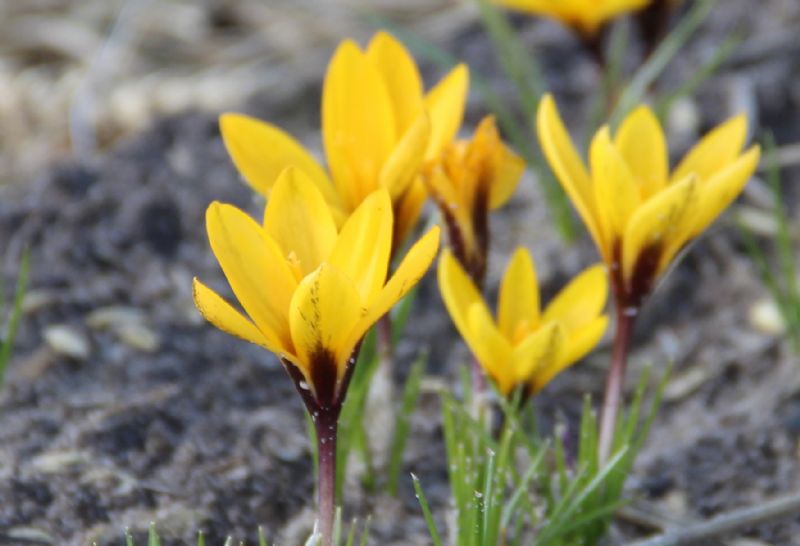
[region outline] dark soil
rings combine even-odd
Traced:
[[[214,115],[196,113],[165,120],[101,158],[55,166],[35,182],[0,196],[0,246],[4,251],[4,277],[12,279],[23,247],[31,247],[31,289],[16,351],[0,401],[0,544],[118,545],[127,525],[141,538],[149,521],[158,521],[166,545],[190,543],[198,528],[206,531],[209,545],[221,544],[228,535],[253,542],[259,524],[280,544],[299,545],[313,520],[313,475],[301,403],[274,357],[204,324],[191,303],[191,280],[196,274],[224,294],[230,293],[206,242],[203,214],[213,199],[234,203],[256,214],[260,206],[235,173],[220,140]],[[694,247],[653,296],[639,322],[630,378],[632,384],[645,363],[676,365],[666,401],[630,486],[640,518],[626,517],[614,528],[613,545],[642,534],[650,525],[684,523],[799,489],[800,471],[797,462],[800,433],[800,362],[784,342],[754,330],[747,318],[752,305],[767,294],[744,250],[737,229],[724,220]],[[753,14],[748,2],[726,2],[664,80],[671,88],[735,26],[749,37],[727,69],[700,90],[691,131],[704,130],[743,106],[758,123],[758,132],[773,130],[780,144],[800,140],[800,53],[795,34],[800,15],[795,2],[773,0]],[[496,279],[513,244],[526,244],[533,250],[546,295],[596,258],[586,239],[566,248],[550,226],[538,187],[526,178],[512,204],[492,224],[496,242],[490,278]],[[417,346],[433,345],[430,372],[436,381],[453,383],[466,354],[442,309],[433,279],[426,279],[407,338],[399,349],[398,381]],[[354,484],[346,490],[346,517],[372,517],[372,544],[428,544],[429,540],[409,480],[404,480],[398,498],[369,493]],[[524,36],[542,52],[551,86],[562,94],[567,119],[579,120],[588,106],[576,97],[594,81],[593,66],[570,37],[552,24],[522,24]],[[404,468],[419,475],[441,522],[445,517],[448,496],[437,397],[428,388],[415,415]],[[599,393],[609,350],[606,346],[554,382],[535,401],[544,421],[560,418],[573,423],[583,392]],[[308,120],[317,103],[305,96],[302,104],[271,104],[265,96],[253,100],[250,110],[299,134],[311,134]],[[458,40],[451,50],[491,76],[493,63],[484,35],[475,27]],[[744,531],[737,536],[776,545],[798,544],[800,517]],[[476,103],[469,109],[472,122],[486,110]],[[797,170],[786,170],[785,183],[800,182]],[[751,188],[743,201],[759,201]]]

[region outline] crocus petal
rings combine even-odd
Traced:
[[[623,241],[622,258],[623,276],[629,283],[632,279],[635,267],[642,256],[647,252],[656,254],[651,257],[659,260],[666,247],[682,232],[686,222],[691,220],[690,210],[695,210],[698,199],[697,179],[691,175],[686,178],[673,184],[644,203],[634,214],[629,223]],[[649,273],[653,278],[640,280],[646,282],[652,282],[663,269],[658,267],[653,267],[653,271]]]
[[[395,135],[398,139],[403,135],[423,110],[423,90],[422,81],[416,63],[403,45],[396,38],[384,31],[378,31],[371,40],[366,51],[366,56],[374,65],[383,78],[391,99],[395,115],[396,129]]]
[[[626,163],[612,142],[608,127],[603,127],[593,138],[590,148],[590,159],[599,219],[602,219],[603,226],[611,244],[616,244],[623,235],[629,219],[640,203],[638,185]]]
[[[745,115],[739,115],[718,126],[709,133],[689,151],[673,172],[672,181],[678,181],[691,174],[695,175],[701,183],[735,160],[743,148],[747,134],[747,123]]]
[[[300,144],[284,131],[270,124],[242,114],[228,113],[220,117],[220,129],[223,140],[234,165],[247,182],[258,192],[267,196],[281,173],[287,166],[294,166],[311,178],[331,205],[338,204],[338,197],[333,186],[325,172],[316,160]]]
[[[291,348],[288,324],[288,314],[290,298],[296,286],[296,281],[278,246],[252,218],[234,206],[214,202],[207,208],[206,221],[208,235],[212,250],[241,305],[263,334],[269,338],[279,340],[282,347]]]
[[[459,64],[434,87],[429,91],[424,100],[425,106],[431,118],[431,133],[425,156],[426,160],[432,160],[439,156],[444,149],[455,137],[460,127],[462,122],[467,95],[469,75],[467,65]]]
[[[498,327],[505,337],[513,343],[517,342],[518,336],[537,327],[539,320],[539,289],[534,264],[527,249],[520,247],[514,253],[507,267],[500,287],[498,305]]]
[[[351,339],[356,341],[361,338],[368,329],[384,315],[417,284],[430,266],[437,253],[440,236],[440,229],[435,225],[411,247],[393,275],[373,300],[351,333]]]
[[[382,76],[353,41],[346,40],[337,49],[329,65],[323,86],[322,109],[322,125],[323,141],[327,159],[337,189],[351,210],[376,188],[381,167],[391,152],[395,142],[395,124],[390,96]]]
[[[513,353],[516,383],[531,382],[543,386],[550,378],[543,380],[543,375],[549,370],[553,369],[553,365],[558,363],[565,344],[565,335],[564,328],[557,322],[548,322],[531,334],[515,347]]]
[[[389,190],[393,200],[398,199],[406,190],[420,171],[430,132],[430,124],[427,114],[422,113],[410,126],[394,149],[381,170],[379,178],[379,185]]]
[[[428,196],[427,190],[420,177],[416,177],[406,191],[395,204],[395,219],[394,236],[392,246],[393,249],[399,249],[405,241],[408,235],[416,226],[421,213]]]
[[[532,394],[539,392],[544,387],[562,371],[568,366],[567,361],[563,357],[565,346],[569,342],[562,330],[559,327],[559,334],[554,334],[554,339],[552,343],[554,347],[554,356],[543,361],[541,366],[534,372],[528,384]]]
[[[492,180],[490,190],[489,206],[492,211],[504,205],[510,198],[513,194],[524,172],[526,165],[524,160],[517,154],[505,145],[501,144],[491,158],[491,172]]]
[[[331,212],[322,195],[312,181],[300,170],[290,167],[283,172],[276,183],[264,213],[264,228],[269,236],[277,242],[283,253],[283,257],[295,265],[300,277],[303,277],[318,267],[320,263],[329,256],[337,237],[336,226]]]
[[[368,305],[384,285],[390,258],[393,229],[392,204],[387,191],[380,189],[367,197],[345,223],[332,251],[329,262],[353,282],[363,302]]]
[[[586,225],[604,259],[610,260],[610,249],[606,248],[605,240],[598,222],[591,181],[583,162],[574,147],[567,131],[560,117],[554,99],[547,94],[540,103],[537,118],[537,130],[543,151],[562,186]]]
[[[615,136],[614,143],[619,153],[638,183],[637,187],[641,187],[641,195],[645,199],[661,190],[667,184],[669,177],[668,151],[665,136],[658,120],[651,110],[645,106],[640,106],[624,119]]]
[[[565,344],[564,350],[561,356],[561,361],[562,367],[567,367],[580,360],[598,344],[606,330],[608,325],[608,318],[605,314],[595,318],[583,326],[572,332],[569,336]]]
[[[513,363],[512,349],[510,344],[497,328],[493,321],[490,312],[481,301],[472,304],[467,310],[468,335],[462,336],[480,364],[496,383],[499,390],[504,394],[508,394],[516,384]]]
[[[753,146],[737,159],[700,185],[701,203],[697,215],[694,219],[694,227],[692,235],[696,236],[707,228],[738,196],[757,168],[760,157],[760,146]]]
[[[349,334],[363,312],[363,306],[358,293],[352,282],[342,273],[329,264],[323,263],[300,283],[292,298],[289,316],[292,339],[294,343],[298,360],[308,367],[314,390],[318,397],[327,397],[326,393],[332,393],[337,382],[342,378],[355,343],[351,341]]]
[[[699,199],[697,204],[682,226],[680,230],[663,252],[659,271],[667,268],[674,257],[688,242],[701,234],[739,195],[757,167],[760,156],[760,150],[759,146],[754,146],[735,161],[698,186]]]
[[[462,337],[466,338],[470,333],[468,313],[470,308],[474,305],[485,305],[480,293],[464,269],[449,249],[445,249],[440,259],[437,273],[439,289],[446,307],[457,329]]]
[[[595,318],[604,308],[608,294],[608,277],[605,266],[597,264],[588,268],[576,277],[551,301],[542,314],[542,323],[552,321],[559,322],[564,328],[568,336],[573,332]]]
[[[229,304],[215,292],[206,286],[196,278],[193,278],[193,298],[197,308],[205,319],[219,329],[229,334],[240,338],[244,340],[261,346],[275,353],[280,353],[283,349],[278,339],[269,339],[251,322]]]

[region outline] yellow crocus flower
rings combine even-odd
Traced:
[[[756,144],[743,152],[747,131],[746,119],[741,114],[718,126],[699,142],[670,174],[665,136],[657,119],[649,108],[641,105],[625,118],[614,135],[607,126],[600,129],[593,138],[589,152],[589,171],[572,143],[551,96],[545,96],[540,105],[537,118],[538,135],[545,156],[588,229],[603,259],[612,271],[612,282],[618,306],[634,312],[678,253],[705,230],[740,193],[758,165],[760,150]]]
[[[393,215],[388,190],[381,188],[366,197],[339,229],[318,185],[299,168],[289,167],[281,173],[271,192],[261,225],[235,206],[213,202],[205,215],[211,248],[245,314],[239,312],[198,280],[194,279],[194,299],[197,307],[207,320],[222,330],[263,347],[277,354],[299,387],[303,381],[318,407],[328,408],[340,405],[352,366],[354,352],[366,331],[418,282],[432,262],[438,249],[439,231],[435,226],[410,249],[390,279],[386,280],[391,250]]]
[[[608,319],[602,312],[608,296],[608,282],[605,267],[599,264],[587,269],[566,286],[544,310],[540,310],[539,289],[533,262],[527,250],[519,248],[514,254],[505,272],[500,288],[497,315],[495,319],[472,280],[450,251],[444,250],[438,266],[438,283],[444,302],[457,329],[482,367],[493,380],[502,394],[507,395],[519,386],[524,386],[527,395],[536,393],[560,372],[581,358],[596,345],[606,330]]]
[[[338,224],[354,211],[366,197],[379,188],[389,190],[395,212],[395,247],[399,244],[416,223],[427,195],[419,176],[424,162],[437,157],[459,130],[464,110],[468,85],[468,71],[465,65],[457,66],[425,95],[418,66],[403,45],[386,32],[377,32],[364,51],[352,40],[346,40],[339,45],[329,64],[322,91],[322,137],[327,164],[327,170],[298,142],[282,130],[268,123],[240,114],[224,114],[220,120],[222,137],[235,165],[246,181],[258,192],[268,196],[279,173],[287,166],[294,165],[314,181],[333,210]]]
[[[555,19],[574,29],[587,38],[592,38],[607,21],[628,12],[636,11],[648,5],[651,0],[493,0],[496,4],[523,12]]]
[[[501,141],[493,116],[486,116],[478,126],[471,140],[458,140],[445,148],[438,161],[430,164],[424,177],[431,195],[442,213],[451,246],[455,255],[468,272],[475,283],[480,286],[485,274],[488,248],[488,212],[497,209],[507,202],[513,193],[524,171],[525,162]]]

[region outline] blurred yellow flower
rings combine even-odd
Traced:
[[[497,209],[507,202],[513,193],[525,169],[525,162],[501,141],[493,116],[486,116],[476,129],[472,140],[460,140],[446,146],[438,161],[429,164],[424,177],[431,196],[441,210],[450,244],[456,257],[468,272],[477,285],[481,285],[485,273],[488,248],[488,211]]]
[[[435,226],[411,248],[391,278],[386,280],[391,249],[393,216],[388,190],[380,189],[367,196],[339,230],[317,184],[301,170],[291,167],[283,171],[272,189],[261,225],[236,207],[215,202],[208,207],[206,218],[208,235],[212,249],[245,315],[235,309],[198,280],[194,279],[194,301],[204,317],[223,331],[264,347],[278,355],[299,387],[303,380],[319,406],[328,407],[340,403],[351,369],[354,350],[367,330],[416,284],[429,267],[438,249],[439,231]]]
[[[689,151],[670,175],[665,137],[656,116],[646,106],[641,106],[628,115],[613,136],[608,126],[601,128],[594,137],[589,150],[589,172],[572,143],[551,96],[545,96],[540,105],[537,120],[539,139],[549,163],[588,229],[604,261],[609,265],[616,298],[621,306],[636,309],[678,252],[704,231],[739,194],[758,165],[760,150],[756,144],[743,152],[747,131],[746,118],[740,115],[718,126]]]
[[[322,96],[322,135],[327,164],[327,171],[296,140],[275,126],[240,114],[224,114],[220,120],[222,137],[235,165],[247,182],[258,192],[268,195],[279,173],[289,165],[294,165],[314,181],[331,207],[339,224],[369,195],[379,188],[386,188],[391,197],[395,214],[395,247],[401,242],[416,222],[427,195],[419,176],[424,162],[435,158],[454,138],[461,125],[468,87],[468,69],[460,64],[425,95],[416,63],[401,43],[386,32],[377,32],[364,51],[351,40],[342,41],[331,59],[324,82]]]
[[[639,10],[649,4],[651,0],[493,0],[497,4],[512,9],[536,15],[543,16],[558,20],[564,24],[573,28],[586,37],[592,37],[607,21],[627,12]]]
[[[477,288],[450,251],[444,250],[438,269],[438,282],[443,299],[454,323],[475,357],[503,394],[508,395],[518,386],[524,386],[527,394],[535,394],[560,372],[580,359],[596,345],[606,330],[608,319],[602,312],[608,296],[608,282],[605,267],[599,264],[587,269],[566,286],[544,310],[540,310],[539,289],[533,262],[527,250],[519,248],[514,254],[505,272],[500,288],[496,321]]]

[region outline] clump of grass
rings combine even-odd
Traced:
[[[772,260],[764,248],[758,244],[753,233],[747,226],[740,222],[740,227],[748,253],[755,265],[763,282],[769,291],[779,311],[786,329],[786,335],[791,341],[794,351],[800,353],[800,288],[795,253],[787,209],[784,199],[776,146],[773,138],[769,135],[765,140],[767,181],[773,198],[772,216],[775,228],[774,242],[775,256]]]
[[[612,455],[606,463],[600,463],[597,419],[587,396],[583,409],[577,452],[568,453],[562,440],[546,441],[536,433],[531,409],[521,405],[519,392],[511,401],[501,403],[502,425],[494,432],[468,411],[469,404],[458,401],[449,394],[443,394],[443,424],[455,523],[449,543],[459,546],[560,546],[597,544],[605,535],[614,512],[625,503],[624,484],[646,439],[660,403],[667,375],[658,383],[648,407],[644,404],[650,377],[647,370],[641,377],[628,411],[619,417]],[[419,479],[411,476],[434,546],[444,544]]]

